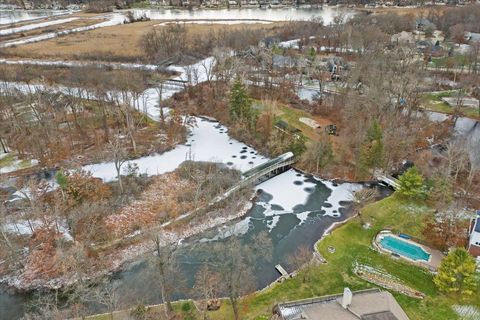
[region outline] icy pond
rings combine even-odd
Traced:
[[[8,10],[2,9],[0,12],[0,26],[20,22],[36,19],[45,18],[51,16],[66,14],[70,13],[70,11],[60,10],[22,10],[16,9]]]
[[[145,15],[153,20],[196,20],[203,23],[216,20],[229,20],[231,22],[237,20],[244,20],[249,22],[258,21],[279,21],[302,20],[309,20],[315,17],[321,17],[325,24],[331,24],[336,16],[342,15],[347,19],[351,17],[355,14],[354,10],[344,8],[324,6],[323,8],[293,8],[289,7],[279,8],[238,8],[211,10],[206,9],[198,10],[178,10],[170,9],[166,10],[158,9],[134,9],[134,14],[137,16]]]

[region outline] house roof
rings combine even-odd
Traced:
[[[472,229],[472,231],[470,235],[470,244],[473,245],[480,246],[480,216],[477,216],[476,220],[475,218],[475,223]]]
[[[347,309],[343,308],[341,304],[343,295],[337,295],[304,300],[282,304],[277,306],[280,317],[285,320],[295,320],[299,319],[316,320],[328,320],[332,319],[339,320],[358,320],[359,318],[363,320],[408,320],[409,318],[389,292],[375,289],[353,292],[352,302]]]
[[[480,33],[467,32],[466,36],[469,41],[480,42]]]

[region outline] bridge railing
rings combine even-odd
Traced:
[[[243,175],[246,179],[247,178],[252,175],[254,175],[261,171],[269,168],[279,163],[282,163],[291,159],[294,158],[294,154],[292,152],[288,152],[286,153],[281,155],[275,158],[257,166],[251,169],[244,172]]]

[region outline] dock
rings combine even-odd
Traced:
[[[288,272],[279,264],[278,263],[275,267],[276,270],[281,274],[282,278],[286,278],[285,279],[290,277]]]

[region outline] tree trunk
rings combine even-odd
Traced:
[[[0,144],[4,153],[9,153],[8,149],[5,142],[4,141],[2,137],[0,137]],[[479,112],[480,114],[480,110],[479,108]]]
[[[234,314],[234,318],[235,320],[239,320],[240,319],[239,316],[237,301],[237,298],[231,296],[230,299],[231,304],[233,309]]]

